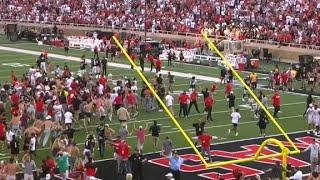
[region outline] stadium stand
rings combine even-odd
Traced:
[[[125,29],[140,30],[145,30],[158,31],[158,30],[182,33],[198,33],[201,29],[205,28],[210,35],[226,36],[232,39],[253,39],[273,41],[283,43],[294,43],[312,45],[319,45],[319,36],[320,4],[315,0],[295,1],[297,0],[273,1],[227,0],[211,0],[207,1],[195,0],[185,0],[181,1],[175,0],[160,0],[154,1],[146,0],[144,4],[139,1],[125,0],[90,0],[68,1],[60,0],[56,1],[50,0],[43,1],[27,0],[10,0],[1,4],[0,15],[0,19],[11,19],[30,22],[42,22],[46,23],[50,22],[80,24],[92,24],[115,28],[120,27]]]

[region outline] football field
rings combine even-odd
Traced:
[[[32,55],[31,50],[35,54],[40,54],[44,50],[49,51],[49,60],[53,67],[58,64],[62,68],[66,63],[75,74],[79,68],[79,62],[74,59],[74,57],[80,57],[85,54],[87,59],[92,57],[91,51],[70,49],[68,56],[64,56],[64,50],[58,48],[46,46],[41,46],[31,43],[22,43],[18,44],[12,43],[2,43],[0,46],[0,83],[10,82],[10,75],[12,70],[16,72],[19,79],[31,66],[35,66],[38,55]],[[259,138],[260,134],[257,124],[258,119],[254,117],[254,113],[246,102],[242,102],[242,97],[243,87],[235,80],[234,92],[236,96],[236,107],[240,109],[240,113],[242,117],[238,127],[239,136],[236,137],[233,133],[228,134],[228,129],[232,128],[231,124],[230,113],[224,93],[225,88],[223,84],[218,84],[218,90],[214,97],[216,102],[213,108],[213,122],[206,122],[205,132],[217,137],[213,143],[212,149],[221,149],[220,144],[226,142],[230,143],[235,142],[240,142],[245,139]],[[189,88],[190,77],[194,75],[198,80],[197,85],[197,90],[208,88],[213,84],[212,80],[217,80],[220,75],[220,69],[217,67],[209,67],[194,65],[177,65],[171,70],[177,74],[174,82],[175,101],[174,112],[178,115],[179,107],[177,97],[180,92]],[[306,119],[302,117],[304,111],[306,106],[306,95],[297,93],[281,92],[282,104],[279,116],[276,120],[286,132],[291,133],[304,131],[307,127]],[[161,125],[160,142],[164,140],[166,136],[169,136],[173,142],[175,148],[188,148],[189,146],[187,142],[164,112],[158,112],[157,110],[150,112],[146,112],[143,105],[139,104],[139,115],[135,119],[130,121],[128,127],[130,132],[133,131],[133,126],[151,124],[155,120]],[[143,84],[134,70],[131,70],[129,64],[122,56],[118,56],[115,62],[107,68],[108,73],[112,73],[114,79],[126,77],[131,78],[136,77],[138,80],[138,89],[139,95],[142,84]],[[195,137],[195,132],[192,126],[193,123],[206,118],[206,114],[202,113],[203,109],[203,98],[199,97],[198,103],[201,113],[197,113],[193,107],[188,118],[177,118],[180,124],[190,137]],[[83,127],[76,125],[75,141],[82,148],[87,135]],[[50,146],[46,147],[39,147],[37,154],[37,165],[40,165],[41,159],[51,153]],[[154,150],[150,136],[148,135],[144,148],[144,153],[149,153],[161,151],[161,145]],[[280,132],[271,121],[267,126],[267,136],[275,135],[279,135]],[[261,81],[261,85],[256,92],[262,90],[269,98],[274,92],[261,86],[266,83]],[[89,132],[96,134],[96,127],[100,122],[97,120],[89,125]],[[134,131],[128,139],[133,150],[136,145],[136,139]],[[116,116],[114,116],[113,121],[109,123],[113,129],[118,130],[119,126]],[[0,160],[9,158],[9,151],[5,150],[1,150]],[[108,146],[105,158],[113,158],[113,149]],[[145,74],[151,82],[155,73],[146,71]],[[15,48],[21,50],[30,50],[23,53],[14,49],[6,49],[2,47]],[[234,143],[230,147],[238,149],[242,144]],[[95,159],[100,159],[97,150],[95,154]],[[242,72],[239,74],[245,77],[248,73]],[[10,114],[7,114],[7,121],[10,121]],[[164,70],[169,70],[164,62]],[[270,104],[269,111],[274,112]],[[223,148],[228,148],[227,144],[223,144]],[[262,78],[267,75],[258,74]],[[147,62],[145,66],[150,67]],[[164,80],[166,85],[168,80]],[[54,55],[63,55],[58,57]],[[23,142],[21,139],[21,147]],[[196,77],[201,76],[201,78]]]

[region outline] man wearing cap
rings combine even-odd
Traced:
[[[307,120],[308,124],[308,129],[307,133],[310,134],[314,128],[315,123],[314,120],[314,109],[313,104],[309,104],[309,106],[306,112],[308,121]]]
[[[110,126],[109,128],[109,124],[105,124],[105,134],[106,140],[111,141],[115,136],[114,137],[115,133],[115,129],[114,131]]]
[[[143,147],[145,140],[146,132],[148,129],[148,122],[147,124],[146,122],[145,127],[144,129],[143,126],[139,126],[139,127],[137,130],[135,124],[134,125],[134,129],[136,133],[137,139],[137,149],[141,154],[142,149],[143,151]]]
[[[180,170],[182,163],[183,165],[184,159],[178,156],[177,151],[173,151],[172,157],[171,155],[169,158],[169,166],[174,179],[175,180],[180,180]]]
[[[43,141],[42,146],[45,147],[47,143],[51,133],[51,128],[53,124],[52,119],[51,121],[51,117],[49,114],[46,118],[46,119],[43,124],[44,124],[43,139]]]

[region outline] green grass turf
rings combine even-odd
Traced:
[[[242,117],[239,127],[239,135],[237,138],[232,134],[227,134],[227,130],[231,128],[228,108],[224,96],[224,85],[220,85],[215,96],[216,102],[213,115],[214,121],[206,124],[206,131],[220,139],[214,140],[214,142],[219,142],[258,137],[259,133],[257,125],[257,119],[253,119],[253,112],[248,109],[239,106]],[[306,97],[287,93],[282,93],[282,103],[284,104],[281,109],[280,118],[276,119],[286,132],[292,132],[306,130],[306,120],[299,116],[304,112],[305,106],[305,101]],[[155,119],[161,124],[162,129],[160,139],[160,143],[167,135],[173,140],[175,148],[190,147],[190,146],[173,124],[163,112],[146,112],[142,108],[136,120],[129,123],[129,129],[131,130],[135,122],[138,127],[139,124],[150,123]],[[16,62],[30,65],[34,65],[37,56],[8,52],[4,51],[0,51],[0,82],[10,81],[10,71],[15,70],[19,78],[29,67],[12,67],[1,65],[4,63],[11,63]],[[219,77],[219,69],[215,68],[185,65],[182,67],[175,67],[174,71],[194,73],[214,77]],[[197,114],[193,108],[191,115],[188,119],[178,119],[179,122],[191,137],[195,135],[191,124],[199,119],[205,118],[206,114]],[[49,48],[44,46],[39,46],[32,44],[6,44],[5,46],[31,50],[41,51]],[[111,72],[115,76],[132,76],[139,77],[133,70],[126,70],[110,67],[107,73]],[[174,90],[186,90],[188,87],[189,79],[176,77]],[[50,61],[54,64],[58,64],[62,65],[66,62],[74,72],[79,68],[79,62],[65,61],[51,58]],[[79,129],[75,135],[75,139],[82,149],[86,134],[84,129]],[[42,158],[51,153],[49,147],[38,149],[38,154],[36,160],[39,165]],[[69,55],[79,57],[85,53],[89,59],[92,54],[90,51],[70,50]],[[144,147],[144,152],[153,152],[160,149],[160,145],[156,150],[152,146],[151,139],[149,136]],[[234,91],[237,97],[236,104],[239,105],[243,104],[241,100],[242,92],[242,87],[235,87]],[[278,134],[281,133],[271,122],[267,128],[267,135]],[[129,138],[129,142],[133,148],[136,146],[136,140],[134,134]],[[54,48],[48,53],[64,54],[63,49]],[[205,87],[209,87],[211,83],[204,81],[198,81],[198,85]],[[119,127],[118,122],[114,119],[110,126],[117,130]],[[112,151],[108,146],[105,158],[112,158]],[[5,159],[11,154],[6,150],[0,150],[4,155],[0,159]],[[95,127],[98,121],[91,124],[90,131],[95,133]],[[199,99],[200,110],[203,110],[202,98]],[[116,60],[121,63],[128,63],[120,57]],[[176,114],[178,114],[179,106],[175,105],[174,109]],[[148,72],[146,74],[149,78],[154,75]],[[273,93],[270,91],[263,91],[268,95]],[[97,150],[94,158],[99,159]],[[139,83],[140,88],[142,84],[140,80]],[[175,98],[175,104],[177,104],[177,98]]]

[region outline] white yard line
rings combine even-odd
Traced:
[[[232,126],[231,122],[228,124],[219,125],[213,126],[206,126],[205,129],[219,128],[224,127],[230,127]],[[278,118],[279,120],[282,119],[287,119],[299,117],[302,117],[302,115],[297,115],[295,116],[290,116]],[[180,132],[175,130],[176,131],[171,131],[160,133],[160,135],[174,134]],[[256,121],[249,121],[241,123],[239,123],[239,125],[243,125],[248,124],[257,123],[258,120],[254,120]],[[185,132],[193,132],[194,130],[194,128],[188,128],[190,129],[185,129]],[[51,148],[39,148],[41,149],[37,149],[37,151],[46,150]],[[136,136],[128,136],[127,139],[137,138],[136,137]],[[276,135],[270,135],[270,137],[276,136],[282,134],[278,134]],[[84,143],[76,143],[79,145],[84,145]],[[226,141],[228,142],[224,142],[222,143],[232,142],[234,141]],[[151,134],[149,134],[145,136],[151,136]],[[250,138],[253,139],[259,139],[257,138]],[[251,140],[249,139],[243,139],[246,140]],[[217,144],[222,144],[220,143],[214,143]],[[289,133],[287,134],[291,134],[293,133]],[[298,132],[300,132],[299,130]],[[303,132],[305,132],[304,130]],[[268,135],[267,137],[269,137]],[[222,136],[221,138],[223,138]],[[240,141],[239,139],[238,141]],[[237,142],[236,140],[235,142]],[[258,130],[258,127],[257,128]]]
[[[185,73],[173,71],[171,71],[170,70],[171,74],[178,77],[187,78],[191,78],[192,76],[196,76],[197,79],[200,80],[212,82],[220,83],[220,79],[215,77],[211,77],[207,76],[199,75],[191,73]],[[8,51],[12,52],[28,54],[33,55],[40,55],[41,52],[39,51],[34,51],[21,49],[8,47],[0,46],[0,50]],[[53,58],[67,60],[79,62],[81,62],[81,59],[78,57],[61,55],[57,54],[49,53],[48,56]],[[131,66],[129,65],[122,64],[118,63],[110,62],[109,61],[108,66],[113,67],[128,69],[131,69]],[[286,93],[303,96],[307,96],[307,94],[304,94],[292,92],[286,92]],[[168,74],[166,73],[170,72],[166,70],[161,70],[161,74]],[[146,67],[145,70],[146,72],[150,72],[150,68]],[[259,87],[260,89],[267,90],[271,90],[267,88],[264,88]],[[90,61],[90,59],[87,59],[85,60]],[[240,84],[236,84],[241,86],[243,86]],[[155,72],[155,69],[154,71],[151,72]]]

